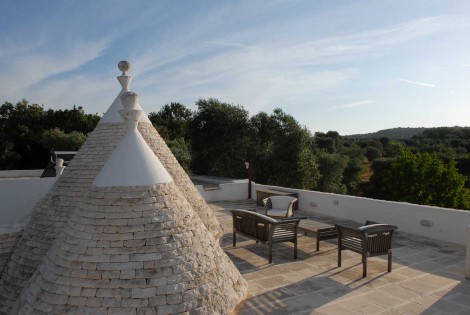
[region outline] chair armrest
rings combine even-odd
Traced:
[[[278,222],[273,223],[273,225],[282,224],[293,222],[300,222],[301,219],[306,218],[306,217],[301,218],[301,217],[294,218],[290,217],[291,218],[283,218],[279,220],[276,221]]]
[[[281,220],[285,221],[283,220],[298,219],[300,220],[305,219],[309,219],[305,216],[294,216],[296,217],[292,217],[286,218],[288,217],[279,219]]]
[[[264,210],[264,214],[267,215],[269,209],[270,210],[272,207],[272,203],[269,197],[264,199],[263,198]]]
[[[361,227],[358,228],[358,230],[365,234],[378,232],[393,231],[397,229],[397,227],[393,225],[385,224],[371,224],[373,225],[368,225]]]
[[[298,199],[293,199],[295,200],[292,200],[289,204],[287,211],[287,215],[285,216],[290,217],[293,215],[294,204],[297,200]]]

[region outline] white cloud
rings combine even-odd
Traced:
[[[398,80],[402,82],[405,82],[410,84],[415,85],[426,87],[430,87],[434,88],[435,86],[435,84],[430,83],[426,83],[422,82],[414,81],[409,80],[400,78],[395,78]]]
[[[363,101],[359,101],[343,104],[338,107],[343,108],[351,108],[363,106],[373,104],[377,102],[374,100],[365,100]]]
[[[26,88],[52,76],[76,69],[81,66],[102,55],[110,40],[104,39],[96,42],[78,42],[74,44],[66,51],[62,53],[54,53],[53,51],[36,53],[34,52],[24,53],[15,57],[10,55],[8,67],[6,65],[5,73],[0,78],[0,86],[2,86],[2,96],[7,97],[24,93]]]
[[[154,99],[160,99],[165,95],[169,101],[176,99],[188,99],[209,96],[227,98],[227,101],[255,104],[259,107],[280,105],[286,99],[297,99],[301,97],[312,97],[314,92],[341,86],[356,76],[358,71],[353,65],[348,68],[341,66],[331,67],[339,62],[350,63],[359,58],[368,58],[392,47],[418,38],[451,29],[461,21],[452,17],[441,16],[414,20],[407,23],[340,36],[328,37],[320,39],[291,38],[286,40],[277,40],[276,33],[260,37],[257,29],[226,34],[222,37],[205,38],[191,33],[171,38],[163,45],[159,43],[153,47],[148,47],[145,52],[132,56],[136,63],[133,74],[139,77],[137,85],[143,89],[151,89],[160,94]],[[408,80],[406,82],[429,87],[433,85]],[[202,24],[203,29],[208,28]]]

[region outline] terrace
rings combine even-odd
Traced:
[[[464,246],[409,234],[399,230],[394,236],[393,269],[391,273],[386,273],[386,256],[368,258],[368,277],[362,278],[361,255],[348,251],[343,251],[343,267],[337,268],[337,253],[336,240],[322,241],[320,251],[315,252],[315,238],[310,236],[299,236],[298,259],[294,260],[292,255],[293,249],[290,243],[274,244],[273,253],[273,263],[269,264],[267,258],[267,247],[238,235],[237,247],[232,247],[232,219],[229,209],[262,209],[251,200],[223,201],[210,203],[211,207],[224,227],[225,233],[221,240],[222,246],[249,284],[248,295],[245,301],[239,305],[233,314],[470,314],[470,280],[465,278],[465,250]],[[301,215],[330,224],[335,222],[354,223],[350,221],[303,211],[299,211]]]

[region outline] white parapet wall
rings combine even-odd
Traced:
[[[256,189],[263,189],[270,188],[278,190],[294,192],[298,194],[299,209],[304,211],[347,219],[360,223],[369,220],[396,225],[400,231],[458,244],[465,245],[467,238],[466,232],[467,228],[470,224],[470,211],[450,209],[397,202],[379,200],[320,192],[254,184],[252,197],[256,199]]]
[[[45,170],[41,169],[37,169],[33,170],[14,170],[0,171],[0,179],[20,178],[29,177],[40,177],[42,173]]]
[[[196,187],[206,202],[211,202],[233,200],[239,200],[248,199],[247,183],[239,182],[240,183],[235,183],[219,184],[219,188],[215,189],[204,190],[202,185],[196,185]]]
[[[458,210],[379,200],[350,196],[281,187],[269,186],[252,183],[252,199],[256,200],[256,189],[273,189],[298,193],[300,210],[347,219],[360,223],[369,220],[388,223],[396,225],[400,231],[458,244],[465,245],[469,236],[467,236],[467,228],[470,224],[470,211]],[[0,234],[15,230],[14,226],[18,225],[30,212],[34,206],[50,189],[57,178],[20,178],[16,179],[0,179]],[[234,200],[243,200],[248,198],[247,187],[247,180],[242,180],[223,184],[219,184],[219,188],[206,190],[200,185],[195,186],[207,202]]]
[[[24,178],[2,179],[0,181],[0,234],[5,233],[13,232],[19,229],[24,221],[40,198],[42,198],[50,189],[56,180],[56,177],[51,177],[47,178]]]
[[[470,226],[468,226],[467,229],[467,239],[466,256],[466,278],[470,279]]]

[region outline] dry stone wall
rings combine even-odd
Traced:
[[[13,304],[41,262],[66,223],[69,219],[72,212],[91,185],[94,179],[126,131],[124,123],[117,124],[99,124],[91,134],[72,161],[45,197],[41,199],[32,211],[31,219],[26,226],[23,234],[13,252],[7,265],[3,270],[0,281],[0,314],[8,314]]]
[[[200,314],[229,314],[243,298],[247,289],[246,282],[207,229],[174,182],[150,187],[121,187],[99,188],[94,186],[78,207],[49,252],[44,262],[31,280],[31,284],[15,305],[14,313],[22,314],[61,314],[65,313],[82,314],[175,314],[179,313]]]
[[[22,231],[6,233],[0,235],[0,274],[1,274],[6,265],[8,260],[10,257],[14,247],[16,246],[17,242],[21,235],[23,231],[21,230]]]
[[[192,182],[189,177],[173,155],[163,139],[152,125],[147,123],[139,123],[138,129],[152,150],[165,167],[185,197],[202,220],[206,227],[213,235],[217,239],[221,237],[223,233],[223,230],[220,223]]]

